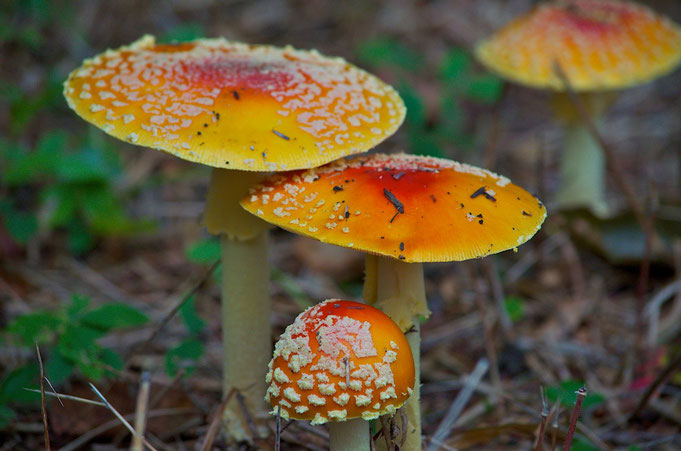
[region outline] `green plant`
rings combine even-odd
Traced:
[[[117,154],[104,141],[95,143],[88,136],[76,137],[61,131],[50,131],[45,133],[32,150],[8,140],[0,140],[0,191],[10,194],[0,201],[0,222],[16,243],[26,244],[37,236],[39,232],[47,232],[57,229],[66,229],[70,251],[80,254],[89,250],[98,236],[124,235],[148,228],[152,225],[147,221],[138,221],[129,217],[124,208],[122,194],[115,189],[115,184],[121,172],[121,167]]]
[[[40,346],[45,354],[45,373],[51,384],[57,386],[65,382],[77,373],[88,379],[97,380],[112,374],[111,370],[122,369],[123,362],[119,354],[112,349],[100,345],[98,341],[113,331],[143,325],[148,322],[147,316],[142,312],[123,303],[111,302],[92,307],[89,298],[75,295],[68,304],[56,310],[42,310],[22,315],[13,320],[5,329],[0,331],[0,336],[7,346],[14,346],[25,349],[27,355],[33,355],[35,345]],[[11,406],[29,404],[39,401],[40,395],[24,390],[24,388],[38,388],[39,368],[36,362],[32,361],[10,371],[0,379],[0,429],[15,417]]]
[[[504,306],[512,322],[517,322],[522,319],[525,313],[525,304],[522,298],[513,296],[509,296],[504,299]]]
[[[200,335],[204,330],[206,325],[204,320],[199,317],[195,308],[195,296],[191,296],[181,307],[179,311],[180,316],[189,334],[190,335],[172,348],[167,351],[165,357],[165,368],[167,373],[170,377],[174,377],[180,370],[184,370],[185,375],[191,375],[195,370],[197,364],[204,352],[204,345],[200,339]]]
[[[501,96],[503,84],[499,78],[489,73],[476,70],[471,55],[461,48],[453,48],[448,52],[435,64],[426,63],[419,53],[394,39],[380,38],[367,41],[358,48],[357,53],[359,60],[364,64],[375,67],[383,66],[398,74],[398,90],[409,112],[405,122],[406,135],[411,153],[441,157],[452,156],[452,145],[465,149],[473,148],[476,137],[470,134],[465,112],[465,104],[470,103],[486,105],[495,103]],[[435,113],[428,113],[425,98],[415,82],[417,78],[428,79],[432,73],[437,75],[434,82],[437,92],[438,103]]]
[[[566,380],[557,385],[548,387],[546,391],[547,398],[552,402],[556,402],[560,399],[561,405],[568,408],[572,408],[575,404],[577,397],[576,393],[579,388],[585,385],[583,381],[571,380]],[[592,407],[597,407],[605,402],[605,398],[602,394],[590,391],[583,401],[582,405],[582,409],[586,410]]]

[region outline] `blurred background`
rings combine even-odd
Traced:
[[[204,436],[220,396],[219,291],[211,265],[219,256],[219,245],[199,224],[210,169],[115,140],[81,120],[68,108],[62,94],[62,81],[86,58],[129,43],[148,33],[166,42],[221,36],[240,41],[310,48],[343,57],[397,87],[409,112],[403,128],[378,148],[456,159],[500,172],[545,201],[550,215],[540,234],[517,251],[466,263],[426,265],[427,289],[432,316],[423,326],[423,402],[425,435],[432,434],[477,362],[486,357],[492,365],[449,434],[445,449],[531,449],[544,405],[552,411],[548,429],[561,444],[578,386],[589,388],[574,449],[680,449],[681,441],[681,70],[621,94],[604,119],[601,132],[616,153],[639,199],[655,223],[662,245],[647,253],[644,236],[615,185],[608,182],[608,201],[622,207],[614,217],[602,221],[584,212],[566,215],[551,212],[563,130],[551,117],[550,94],[506,83],[482,68],[470,55],[475,43],[538,2],[524,0],[378,1],[214,1],[210,0],[118,1],[1,0],[0,4],[0,450],[40,448],[43,440],[39,395],[22,389],[39,386],[39,371],[34,344],[39,342],[48,376],[58,392],[91,398],[86,381],[95,381],[124,415],[133,412],[141,369],[152,372],[152,413],[148,430],[159,450],[191,448]],[[361,254],[277,231],[273,235],[273,331],[277,337],[303,308],[329,297],[357,299],[361,294],[364,261]],[[107,410],[72,402],[47,400],[53,446],[68,449],[112,449],[128,446],[129,438]],[[325,432],[296,422],[282,434],[283,449],[325,449]],[[658,12],[681,23],[681,3],[673,0],[644,2]],[[176,316],[167,313],[189,296]],[[272,441],[257,444],[267,450]]]

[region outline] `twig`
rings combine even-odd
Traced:
[[[480,313],[483,330],[484,341],[486,353],[489,360],[491,379],[494,386],[497,392],[502,392],[501,377],[500,377],[497,353],[494,340],[493,326],[487,314],[483,284],[482,280],[478,277],[474,277],[472,267],[467,265],[469,270],[470,278],[473,281],[475,294],[475,302]],[[499,408],[503,409],[503,403],[499,403]]]
[[[551,440],[552,444],[551,451],[555,451],[556,446],[557,442],[557,435],[559,427],[558,423],[558,419],[560,415],[560,401],[556,403],[556,408],[552,423],[552,436]]]
[[[499,314],[501,329],[505,339],[509,339],[511,335],[512,323],[509,313],[504,304],[504,295],[503,288],[497,269],[496,260],[494,256],[482,260],[481,264],[488,278],[492,292]]]
[[[142,373],[140,388],[137,399],[136,407],[135,428],[136,433],[133,437],[131,448],[132,451],[143,451],[143,445],[142,440],[145,431],[147,415],[149,403],[150,381],[150,374],[147,370]]]
[[[489,367],[488,359],[482,358],[477,363],[473,371],[467,379],[463,388],[454,400],[445,416],[441,421],[431,439],[428,451],[435,451],[446,438],[449,434],[457,419],[463,409],[477,386]]]
[[[408,430],[408,418],[406,413],[406,409],[400,407],[399,411],[401,420],[401,431],[400,444],[399,442],[400,449],[403,447],[405,442],[406,442]]]
[[[106,404],[96,401],[78,397],[59,393],[53,392],[45,392],[45,396],[51,396],[60,399],[70,400],[83,403],[106,407]],[[27,388],[24,388],[24,390],[37,393],[40,393],[40,390]]]
[[[252,416],[245,402],[245,398],[240,391],[236,390],[235,394],[238,403],[242,411],[242,413],[251,432],[254,441],[259,438],[259,434]]]
[[[665,383],[668,378],[675,372],[677,368],[681,367],[681,353],[679,353],[675,359],[669,363],[665,369],[661,372],[655,380],[646,390],[644,394],[628,420],[631,421],[639,416],[645,408],[648,403],[660,386]]]
[[[86,444],[101,434],[120,425],[120,421],[116,418],[109,421],[89,430],[84,434],[70,442],[60,449],[60,451],[74,451]],[[171,409],[161,409],[149,412],[147,416],[150,418],[156,418],[164,416],[179,415],[185,415],[191,413],[196,413],[196,410],[192,408],[173,408]],[[124,416],[127,419],[134,419],[135,413]]]
[[[280,451],[281,428],[281,426],[280,406],[278,404],[277,409],[276,421],[275,440],[275,451]]]
[[[97,395],[110,411],[111,411],[133,436],[135,436],[136,432],[127,420],[114,408],[97,388],[91,383],[89,383],[91,390]],[[142,437],[143,443],[153,451],[157,451],[146,438]]]
[[[381,424],[381,432],[384,438],[386,445],[386,450],[394,450],[395,448],[393,441],[390,425],[389,425],[387,420],[386,415],[378,417]]]
[[[221,424],[221,420],[224,414],[224,412],[228,404],[235,392],[233,387],[227,394],[215,413],[211,422],[208,430],[201,445],[200,450],[204,451],[208,451],[212,448],[213,442]]]
[[[545,433],[546,425],[548,421],[549,414],[549,410],[544,393],[543,387],[541,387],[541,400],[542,404],[541,419],[540,427],[538,435],[537,444],[535,450],[538,451],[543,451],[544,447],[543,446],[544,437]]]
[[[563,447],[563,451],[569,451],[571,446],[577,423],[581,409],[583,401],[587,394],[587,390],[586,387],[582,387],[576,392],[577,396],[576,401],[571,418],[569,427],[568,432],[565,439]]]
[[[649,317],[648,345],[652,347],[656,345],[658,341],[659,321],[661,307],[666,301],[678,293],[681,293],[681,277],[679,279],[667,285],[654,295],[647,304],[644,310],[644,315]]]
[[[611,170],[616,183],[624,194],[637,220],[643,229],[646,230],[648,221],[631,185],[626,178],[617,158],[613,150],[603,137],[596,126],[582,98],[577,95],[570,82],[558,61],[554,61],[554,69],[556,73],[565,87],[565,91],[587,129],[592,136],[598,143],[605,157],[608,166]]]
[[[64,407],[64,405],[61,398],[50,381],[49,378],[45,377],[45,381],[50,387],[50,388],[62,407]]]
[[[654,226],[654,214],[646,215],[644,209],[636,196],[632,187],[628,181],[613,150],[600,133],[587,109],[583,99],[576,94],[569,80],[558,61],[554,61],[554,70],[563,83],[566,92],[571,102],[577,111],[590,134],[597,142],[605,157],[606,163],[610,170],[616,183],[625,196],[629,205],[645,235],[645,243],[643,259],[641,265],[637,287],[637,344],[642,343],[642,318],[645,292],[647,291],[650,263],[650,252],[655,235]]]
[[[202,287],[205,282],[209,279],[211,275],[218,266],[221,261],[217,260],[207,270],[196,282],[192,284],[191,288],[182,295],[174,307],[159,321],[150,335],[145,341],[132,348],[127,357],[124,369],[127,368],[130,362],[130,358],[140,350],[146,348],[157,336],[160,332],[167,324],[196,292]]]
[[[42,417],[44,434],[45,447],[46,451],[50,451],[50,441],[45,399],[45,385],[44,383],[45,379],[44,368],[42,359],[38,344],[35,344],[40,370],[40,382],[41,404]]]

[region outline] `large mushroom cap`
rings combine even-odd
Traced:
[[[559,64],[574,89],[581,91],[624,88],[651,80],[672,70],[681,60],[681,28],[669,20],[638,4],[613,0],[561,0],[540,5],[527,14],[513,21],[479,44],[476,49],[477,58],[494,71],[515,82],[539,88],[566,89],[555,69],[555,62]]]
[[[314,425],[331,421],[343,421],[355,418],[373,419],[387,413],[393,413],[404,403],[411,393],[415,378],[415,370],[411,349],[403,333],[389,317],[378,309],[357,302],[331,299],[323,302],[306,310],[288,327],[277,343],[266,380],[269,385],[267,399],[284,418],[311,420]]]
[[[274,175],[258,186],[241,202],[244,208],[263,219],[288,230],[326,242],[403,260],[407,262],[430,262],[463,260],[495,253],[519,246],[535,234],[545,219],[546,208],[533,196],[507,179],[486,170],[448,160],[402,154],[392,155],[373,154],[336,162],[314,169]]]
[[[396,131],[406,114],[403,102],[391,87],[340,58],[324,57],[317,52],[231,42],[223,39],[206,39],[180,44],[156,44],[153,37],[146,36],[129,46],[107,52],[88,60],[71,74],[65,84],[65,95],[69,105],[82,117],[111,135],[132,143],[161,150],[187,160],[215,167],[256,171],[269,171],[314,167],[350,154],[366,151]]]

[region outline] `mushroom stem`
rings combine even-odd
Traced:
[[[420,318],[429,316],[429,312],[427,308],[422,263],[406,263],[392,258],[367,255],[366,260],[366,271],[364,297],[367,303],[378,307],[391,317],[405,332],[413,354],[415,367],[415,383],[412,395],[405,404],[406,413],[409,423],[406,442],[402,449],[411,450],[420,450],[422,445],[421,436],[420,391]],[[378,449],[383,449],[380,441],[377,445]]]
[[[360,417],[352,420],[328,422],[328,426],[330,451],[370,451],[370,444],[371,436],[368,422]]]
[[[222,281],[223,384],[224,397],[234,388],[242,395],[246,409],[242,408],[234,396],[224,413],[225,431],[233,441],[253,440],[249,421],[254,422],[259,434],[265,433],[266,405],[264,401],[265,391],[264,377],[271,354],[269,279],[267,224],[240,208],[239,201],[260,178],[261,174],[219,169],[215,169],[210,182],[204,219],[208,232],[221,235]],[[251,418],[245,418],[245,409]]]
[[[605,158],[602,150],[585,125],[586,118],[579,117],[566,93],[558,93],[553,100],[556,116],[563,122],[565,129],[564,146],[560,163],[560,183],[556,197],[557,204],[562,208],[588,207],[595,215],[606,215],[608,210],[605,198]],[[603,115],[615,98],[614,93],[604,92],[592,92],[579,94],[597,126],[601,124]]]
[[[570,208],[583,206],[590,207],[593,212],[600,215],[605,214],[607,210],[605,199],[605,162],[603,154],[599,146],[584,125],[577,123],[572,123],[567,126],[560,166],[560,185],[555,198],[561,208]]]

